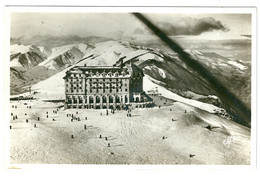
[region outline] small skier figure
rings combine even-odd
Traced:
[[[164,135],[162,138],[162,139],[166,139]]]
[[[191,157],[192,157],[196,156],[193,154],[188,155]]]

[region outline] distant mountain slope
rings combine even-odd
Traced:
[[[43,66],[49,69],[57,70],[60,71],[67,67],[68,65],[73,64],[81,59],[86,54],[88,47],[88,45],[86,44],[80,43],[82,44],[77,44],[67,45],[59,47],[55,47],[51,49],[52,53],[46,60],[39,64],[39,66]]]
[[[110,39],[102,37],[94,36],[82,37],[75,35],[54,36],[52,35],[34,35],[32,36],[24,36],[17,38],[11,38],[10,41],[11,44],[19,44],[28,45],[43,46],[47,46],[51,48],[61,46],[78,43],[95,43],[107,41],[112,39]]]
[[[47,55],[38,48],[38,47],[30,45],[19,45],[15,44],[10,46],[10,58],[11,64],[10,62],[10,67],[15,68],[21,69],[22,70],[26,70],[38,65],[40,63],[46,59],[47,59]],[[41,50],[44,51],[44,49]]]
[[[75,44],[71,45],[68,45],[60,47],[55,47],[51,49],[46,47],[36,46],[27,45],[29,46],[19,45],[11,45],[11,62],[10,67],[12,68],[10,72],[11,74],[11,83],[15,83],[10,86],[11,90],[11,94],[17,94],[25,92],[23,91],[28,91],[28,89],[24,89],[21,87],[32,85],[46,79],[62,70],[70,65],[72,65],[80,60],[86,53],[89,46],[85,44]],[[20,78],[22,78],[26,81],[20,81]],[[20,77],[14,76],[15,75],[20,75]],[[48,53],[49,57],[44,53]]]

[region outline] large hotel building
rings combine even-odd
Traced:
[[[140,69],[135,65],[130,63],[130,64],[123,66],[76,66],[67,71],[66,75],[63,79],[65,80],[65,109],[74,108],[84,108],[107,109],[119,109],[126,108],[130,106],[139,107],[148,107],[153,106],[153,102],[151,98],[144,93],[143,88],[143,77],[144,75],[141,69]]]

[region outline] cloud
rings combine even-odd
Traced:
[[[145,29],[142,29],[138,27],[138,28],[135,29],[133,33],[136,34],[144,34],[145,33]]]
[[[216,30],[225,31],[229,31],[229,28],[221,23],[222,22],[218,21],[211,17],[196,19],[198,18],[184,17],[182,18],[174,18],[170,21],[165,22],[163,21],[155,23],[158,27],[168,35],[199,35],[205,32],[213,31]],[[136,33],[141,33],[141,29],[137,29],[133,32]],[[149,31],[146,27],[145,32]]]

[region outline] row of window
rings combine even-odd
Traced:
[[[124,76],[129,73],[127,72],[123,72],[125,71],[121,72],[120,71],[120,75],[118,72],[113,73],[111,72],[107,73],[101,72],[103,73],[95,72],[97,73],[91,72],[86,72],[86,74],[71,74],[71,78],[77,78],[75,79],[80,78],[86,76],[92,76],[90,77],[97,76],[103,76],[101,77],[109,76],[109,77],[113,76],[117,77],[121,75]]]
[[[120,82],[123,80],[121,79],[111,79],[113,78],[107,79],[103,78],[103,79],[87,79],[87,82],[89,80],[89,82],[103,82],[101,81],[106,82],[110,82],[108,81],[112,82],[110,81],[116,82]],[[82,83],[82,79],[79,79],[69,78],[65,80],[68,82],[75,83],[80,82],[78,83]]]
[[[103,82],[101,81],[106,82],[113,82],[111,81],[116,82],[122,82],[122,79],[89,79],[87,81],[89,80],[89,82]]]
[[[107,73],[109,74],[103,73],[91,73],[89,74],[92,78],[94,75],[98,77],[99,76],[106,77],[104,76],[109,76],[109,77],[113,76],[118,77],[119,75],[118,73]],[[122,72],[120,75],[124,76],[125,76],[125,72]]]
[[[71,89],[70,92],[72,93],[76,93],[83,92],[83,90],[81,89]],[[101,89],[103,90],[97,89],[96,90],[97,93],[101,92],[105,93],[106,91],[106,89]],[[122,89],[120,89],[116,89],[116,92],[120,92],[118,91],[120,90],[121,93],[122,91]],[[113,89],[109,89],[109,92],[112,93],[113,91]],[[94,90],[90,89],[90,93],[94,92],[92,91]],[[69,90],[69,89],[67,89],[66,91],[68,94]],[[125,92],[129,91],[127,90],[129,89],[125,89]]]
[[[104,84],[102,85],[97,86],[99,85],[94,85],[90,84],[89,87],[90,85],[90,89],[107,89],[111,88],[113,89],[117,88],[121,89],[122,87],[122,85],[117,85],[119,84],[113,85],[111,84],[107,85]],[[72,89],[83,89],[82,85],[76,84],[77,85],[70,84],[70,87],[69,84],[67,84],[67,88],[71,87],[69,88]],[[127,87],[127,84],[125,84],[125,87]]]
[[[97,96],[95,99],[93,97],[89,97],[88,99],[88,103],[94,103],[94,99],[96,103],[100,103],[102,99],[103,104],[104,103],[108,103],[106,102],[113,103],[119,103],[123,101],[123,97],[121,96],[122,97],[117,97],[119,96],[112,98],[114,97],[109,96],[108,98],[103,96],[102,98],[101,98]],[[72,103],[72,100],[74,104],[78,103],[76,102],[83,103],[83,101],[82,97],[79,97],[79,99],[75,98],[68,97],[67,99],[67,103],[70,104]],[[124,98],[126,103],[128,101],[128,97],[126,96]],[[86,99],[85,100],[86,102]]]

